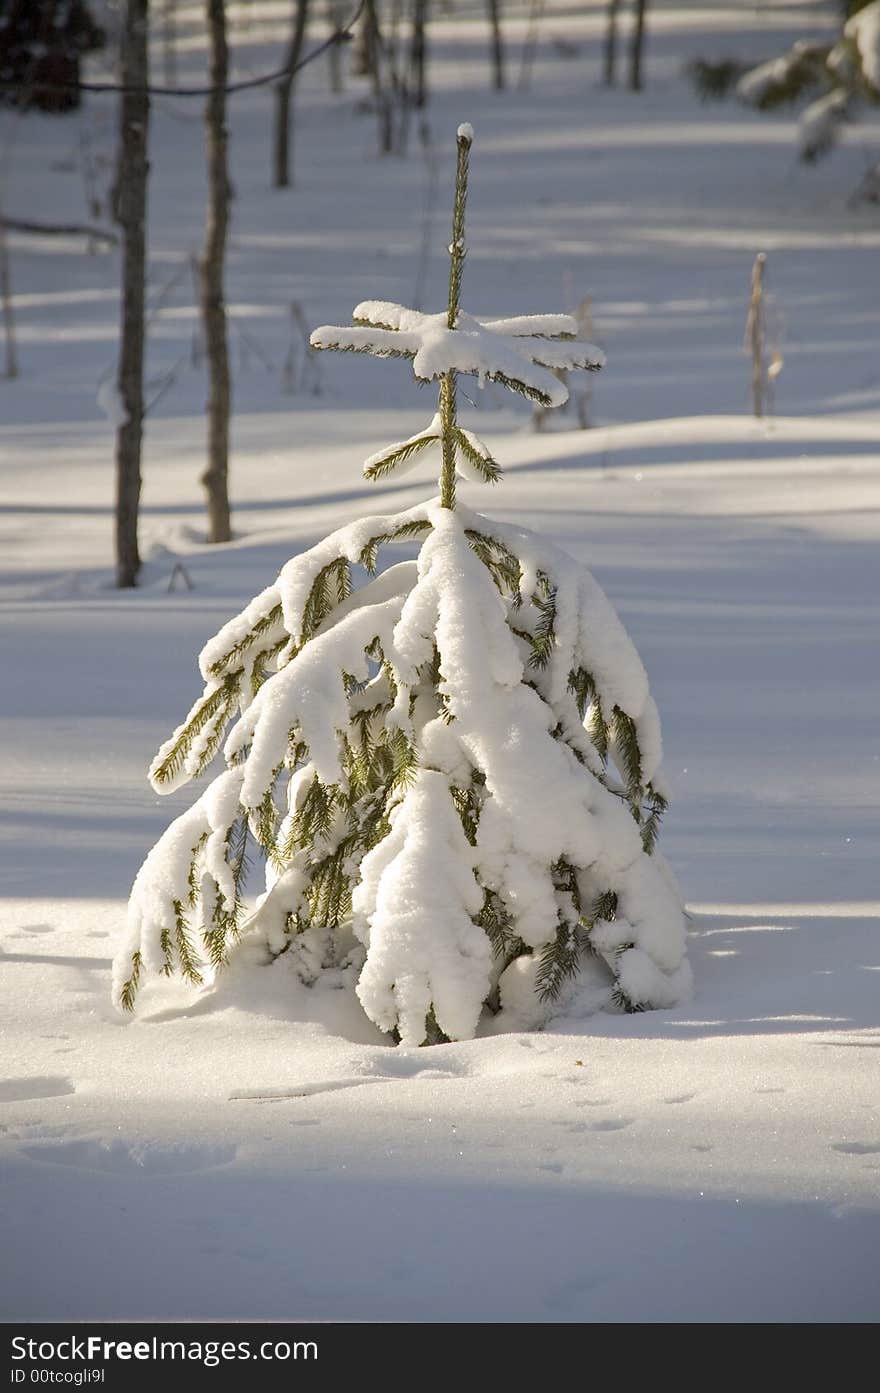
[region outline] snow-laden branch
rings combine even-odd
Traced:
[[[874,1],[851,16],[844,28],[845,37],[855,43],[865,81],[873,88],[876,93],[880,93],[880,0]]]
[[[477,377],[480,382],[495,381],[547,407],[564,405],[568,398],[568,387],[554,374],[554,370],[599,370],[605,363],[603,352],[595,346],[577,339],[577,321],[566,315],[537,315],[483,322],[460,312],[455,329],[448,327],[446,313],[426,314],[389,302],[366,301],[355,307],[353,327],[322,326],[314,331],[310,341],[313,348],[412,358],[414,375],[421,381],[436,380],[453,371]]]

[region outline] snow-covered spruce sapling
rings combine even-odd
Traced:
[[[402,512],[359,519],[285,564],[277,580],[209,641],[200,657],[205,693],[155,758],[149,777],[164,793],[203,773],[223,745],[227,767],[160,839],[137,876],[131,895],[128,934],[115,963],[115,998],[129,1009],[144,971],[179,972],[193,984],[221,965],[245,928],[312,981],[323,967],[343,969],[371,1021],[406,1045],[472,1037],[478,1028],[529,1028],[546,1021],[555,1003],[578,990],[581,1006],[633,1009],[676,1004],[690,988],[681,902],[655,843],[663,799],[657,713],[640,659],[607,598],[588,572],[542,537],[482,516],[456,500],[456,477],[495,483],[501,471],[483,442],[457,422],[456,381],[461,372],[496,381],[547,407],[565,401],[566,389],[553,369],[598,369],[603,355],[576,337],[574,321],[560,314],[478,322],[460,309],[470,127],[460,127],[448,309],[426,316],[395,304],[367,302],[356,308],[353,328],[320,327],[311,338],[315,348],[409,358],[418,379],[439,381],[439,410],[424,431],[369,458],[367,478],[398,474],[431,447],[440,448],[440,496]],[[267,859],[266,891],[243,920],[243,876],[252,837]],[[378,570],[382,547],[420,539],[419,557]]]

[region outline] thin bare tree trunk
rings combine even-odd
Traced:
[[[501,0],[487,0],[487,8],[491,32],[492,67],[493,73],[493,85],[496,90],[503,90],[505,86],[504,55],[504,48],[500,20]]]
[[[176,49],[177,33],[176,16],[177,0],[164,0],[163,9],[162,39],[163,43],[163,71],[164,85],[173,87],[177,85],[177,53]]]
[[[122,230],[122,309],[121,342],[117,386],[121,409],[116,441],[116,508],[115,512],[117,583],[120,588],[135,587],[140,566],[138,542],[138,519],[141,482],[141,453],[144,410],[143,379],[145,320],[146,209],[147,202],[149,99],[148,90],[148,0],[127,0],[121,50],[121,82],[125,90],[121,96],[118,170],[115,197],[116,214]]]
[[[606,86],[613,86],[616,82],[617,36],[617,23],[621,0],[608,0],[603,62],[603,78]]]
[[[641,91],[643,86],[642,75],[642,64],[647,0],[635,0],[635,19],[630,51],[630,86],[633,91]]]
[[[228,445],[231,392],[228,357],[226,312],[224,298],[224,271],[230,192],[227,164],[226,97],[228,61],[224,0],[206,0],[206,16],[209,30],[211,94],[207,98],[205,113],[208,177],[208,203],[205,239],[200,266],[200,284],[209,380],[208,413],[208,465],[201,481],[206,489],[209,522],[208,541],[214,543],[228,542],[231,538],[230,511],[228,492]]]
[[[426,27],[428,8],[428,0],[413,0],[412,28],[410,54],[410,84],[413,95],[412,100],[416,108],[423,109],[427,98],[426,73]]]
[[[379,123],[379,148],[381,154],[390,154],[394,148],[394,125],[393,94],[390,88],[390,64],[386,62],[386,53],[379,22],[376,0],[366,0],[364,12],[362,45],[364,69],[371,76]]]
[[[520,90],[527,90],[530,84],[537,46],[540,20],[544,12],[545,0],[530,0],[528,21],[528,25],[523,45],[521,56],[519,79],[519,86]]]
[[[751,355],[752,371],[752,405],[755,418],[762,419],[765,413],[765,390],[766,384],[764,330],[764,275],[766,263],[766,255],[760,252],[756,257],[752,270],[750,304],[746,331],[747,349]]]
[[[19,369],[17,356],[11,279],[5,221],[2,216],[2,209],[0,209],[0,300],[3,314],[5,341],[5,370],[4,374],[7,379],[15,379],[18,375]]]
[[[285,60],[286,74],[276,85],[275,91],[274,172],[274,187],[285,188],[292,184],[291,163],[290,119],[296,67],[301,57],[305,35],[308,10],[308,0],[296,0],[292,31]]]
[[[344,87],[343,72],[341,58],[342,43],[338,41],[331,44],[328,50],[328,59],[331,91],[335,94],[342,94]],[[346,16],[345,7],[341,0],[328,0],[328,16],[332,33],[338,32],[345,22]]]

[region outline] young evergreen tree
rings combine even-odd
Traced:
[[[457,479],[496,484],[501,469],[478,437],[458,423],[456,390],[459,373],[499,382],[535,403],[561,405],[568,391],[554,370],[597,370],[604,360],[565,314],[478,321],[461,310],[468,161],[474,133],[462,125],[457,139],[457,173],[447,310],[433,316],[374,300],[356,307],[353,327],[322,327],[311,336],[315,348],[408,359],[418,380],[439,382],[438,411],[423,431],[368,458],[364,474],[373,480],[400,473],[433,448],[440,456],[439,496],[398,514],[362,517],[287,563],[277,579],[207,643],[199,659],[206,690],[150,766],[153,788],[166,793],[206,770],[224,742],[226,768],[159,840],[136,878],[113,983],[117,1002],[130,1010],[145,971],[178,972],[193,984],[221,965],[244,929],[261,935],[273,956],[287,952],[306,981],[324,966],[346,967],[367,1016],[405,1045],[474,1036],[484,1011],[496,1013],[495,1028],[534,1028],[585,982],[589,1005],[631,1010],[673,1005],[690,991],[683,912],[674,881],[654,845],[664,807],[658,717],[638,655],[602,590],[573,559],[530,531],[489,520],[456,499]],[[266,890],[243,921],[243,876],[251,837],[267,856]],[[378,570],[383,547],[420,542],[418,557]]]
[[[880,0],[841,0],[842,29],[834,43],[800,40],[787,52],[744,73],[735,87],[740,100],[764,112],[803,101],[798,127],[799,155],[806,162],[813,163],[834,148],[842,125],[855,118],[860,108],[871,108],[880,103]]]

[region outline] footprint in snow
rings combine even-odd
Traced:
[[[598,1120],[595,1122],[587,1124],[588,1130],[595,1132],[610,1132],[624,1129],[630,1126],[635,1122],[635,1118],[625,1118],[621,1119],[616,1119]]]
[[[21,1153],[35,1161],[87,1170],[126,1175],[134,1174],[162,1176],[197,1172],[228,1164],[235,1158],[237,1147],[233,1145],[160,1145],[153,1143],[128,1143],[120,1139],[81,1139],[72,1141],[24,1147]]]
[[[548,1163],[539,1163],[536,1168],[540,1171],[556,1174],[562,1174],[564,1171],[564,1165],[560,1163]]]
[[[15,1102],[64,1096],[75,1092],[75,1086],[69,1078],[62,1076],[35,1076],[13,1078],[0,1081],[0,1102]]]
[[[35,923],[33,924],[26,924],[21,926],[21,933],[30,935],[50,933],[54,931],[54,925],[47,923]]]
[[[663,1101],[667,1104],[682,1104],[690,1101],[698,1095],[694,1092],[668,1096]]]
[[[756,1094],[773,1094],[784,1093],[786,1089],[780,1086],[762,1086],[755,1089]]]
[[[460,1061],[444,1060],[442,1068],[427,1061],[423,1049],[413,1053],[402,1052],[378,1059],[373,1058],[367,1061],[367,1067],[370,1071],[369,1078],[376,1081],[398,1078],[424,1078],[433,1080],[459,1078],[466,1076],[469,1072],[468,1066]]]
[[[880,1154],[880,1143],[846,1142],[832,1144],[831,1149],[844,1154],[853,1155],[871,1155]]]

